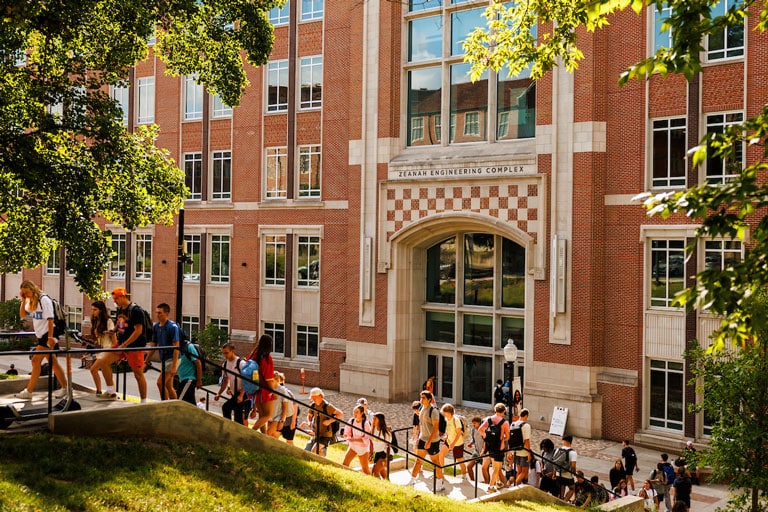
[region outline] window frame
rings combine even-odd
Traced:
[[[324,0],[301,0],[299,17],[299,21],[303,22],[321,20],[324,18]],[[309,5],[309,9],[305,8]]]
[[[129,102],[130,88],[126,86],[112,85],[110,88],[110,97],[115,101],[122,112],[122,121],[125,127],[128,125],[129,117]]]
[[[289,24],[290,0],[288,0],[283,7],[273,7],[268,13],[268,18],[270,23],[275,27]]]
[[[217,95],[211,94],[211,100],[212,104],[211,113],[212,118],[215,119],[231,118],[233,115],[233,108],[225,104],[221,98]]]
[[[729,46],[729,35],[731,31],[738,28],[738,26],[725,26],[721,34],[723,42],[723,47],[714,50],[710,49],[711,38],[711,34],[706,35],[704,47],[705,60],[709,63],[714,63],[744,58],[746,50],[745,33],[745,28],[743,22],[740,26],[741,32],[741,38],[740,45]],[[736,4],[740,0],[721,0],[718,3],[711,7],[710,12],[712,18],[718,17],[726,15],[729,8]],[[719,57],[715,54],[723,54]]]
[[[648,374],[649,378],[648,391],[648,424],[651,429],[660,429],[679,433],[684,431],[685,419],[685,365],[683,361],[674,361],[659,359],[649,359],[648,364]],[[663,374],[664,378],[664,407],[665,417],[652,416],[652,407],[654,403],[654,371]],[[681,420],[670,419],[670,396],[671,392],[676,391],[671,389],[670,380],[671,375],[680,378],[681,410]],[[654,362],[664,364],[663,369],[659,366],[654,366]],[[680,368],[670,368],[671,365],[680,366]]]
[[[288,59],[276,59],[268,62],[266,68],[267,81],[266,94],[266,113],[270,114],[275,113],[286,113],[288,110],[288,89],[290,88],[288,70]],[[284,92],[284,101],[281,101],[281,92]],[[284,91],[280,91],[284,84]],[[274,95],[274,101],[270,100]]]
[[[136,121],[138,125],[153,124],[155,120],[155,75],[150,76],[139,77],[136,82],[137,83],[136,100],[137,104],[136,113]]]
[[[265,148],[264,183],[264,196],[265,200],[282,200],[287,198],[287,158],[288,160],[287,146],[275,146]],[[273,180],[275,185],[270,185]]]
[[[319,327],[310,325],[296,324],[295,330],[296,357],[306,359],[319,359],[319,346],[320,342],[319,331]],[[311,348],[314,348],[315,354],[311,353]]]
[[[681,265],[682,275],[680,279],[680,289],[685,287],[685,250],[686,242],[685,238],[674,237],[649,238],[648,244],[649,256],[646,283],[649,283],[648,308],[656,310],[679,310],[683,308],[672,305],[677,292],[671,284],[671,278],[676,277],[670,275],[671,262],[675,261],[674,266]],[[654,280],[657,287],[661,286],[660,266],[663,262],[664,277],[664,296],[654,297]],[[665,247],[653,247],[657,243],[664,243]],[[666,255],[663,260],[654,255]]]
[[[183,264],[183,282],[188,283],[199,283],[201,271],[200,260],[202,245],[202,234],[196,233],[184,234],[184,240],[185,253],[191,261],[185,261]]]
[[[184,162],[185,184],[189,190],[189,195],[185,200],[198,201],[202,200],[202,152],[192,152],[190,153],[184,153],[183,158]]]
[[[322,108],[323,70],[323,56],[320,55],[300,57],[300,63],[299,76],[300,80],[299,95],[299,108],[302,110],[310,110]],[[305,80],[305,71],[308,76],[309,80]],[[309,99],[305,100],[305,92]],[[319,75],[318,80],[316,80],[316,75]],[[314,97],[319,96],[318,100]]]
[[[307,235],[301,234],[296,237],[296,249],[295,282],[297,288],[302,288],[319,289],[321,281],[322,266],[321,257],[321,237],[318,235]],[[305,268],[305,277],[301,276],[301,268]],[[313,265],[317,266],[316,271],[312,269]],[[306,265],[302,265],[303,261],[306,260]],[[316,258],[313,258],[313,254],[316,254]],[[316,275],[312,276],[314,271]]]
[[[263,285],[273,287],[284,287],[286,282],[286,271],[285,260],[287,253],[287,236],[283,234],[265,234],[263,237],[263,242],[264,260]],[[283,260],[282,273],[278,263],[280,251],[282,246],[282,256]],[[273,265],[269,268],[268,256],[273,255]],[[270,277],[268,273],[271,269],[275,277]]]
[[[135,279],[144,280],[150,280],[152,276],[151,261],[152,263],[152,235],[148,233],[136,233],[135,236],[134,277]],[[149,265],[145,264],[148,260]]]
[[[204,88],[202,84],[197,83],[197,78],[193,75],[184,75],[183,86],[184,92],[183,96],[184,104],[183,115],[184,121],[198,121],[203,119]]]
[[[650,173],[651,188],[656,189],[678,189],[687,187],[687,137],[688,133],[686,117],[674,116],[675,117],[654,118],[650,120],[651,137],[650,144],[651,144]],[[672,176],[673,132],[683,132],[683,173],[682,177]],[[656,178],[656,165],[657,161],[656,157],[655,138],[658,133],[666,133],[666,148],[665,177],[661,178]],[[673,123],[678,123],[682,120],[682,125],[673,125]],[[662,122],[666,125],[661,126]]]
[[[298,162],[298,177],[297,181],[298,189],[298,198],[303,199],[317,199],[321,197],[322,169],[322,146],[319,144],[298,145],[298,151],[299,155]],[[313,156],[317,156],[317,169],[315,173],[312,168]],[[313,187],[311,182],[314,174],[317,176],[317,186]],[[306,188],[301,187],[307,182]]]
[[[60,276],[60,249],[56,249],[51,251],[50,250],[45,266],[45,270],[44,274],[47,276]]]
[[[724,112],[711,112],[704,115],[705,128],[707,134],[714,133],[722,133],[731,126],[742,124],[744,121],[744,111],[726,111]],[[711,162],[715,159],[708,154],[704,171],[704,181],[711,184],[723,184],[739,175],[726,173],[729,162],[721,160],[722,173],[715,175],[711,174]],[[736,149],[740,158],[739,167],[739,173],[744,169],[746,149],[743,140],[740,147]],[[723,122],[718,122],[714,121],[710,122],[710,119],[718,116],[723,116]],[[738,120],[727,121],[730,116],[739,116]],[[713,130],[718,128],[720,130]]]
[[[227,201],[232,199],[232,154],[231,150],[218,150],[212,152],[212,162],[211,173],[212,177],[211,200]],[[225,170],[228,174],[228,179],[224,180]]]
[[[109,275],[110,279],[124,279],[126,276],[126,269],[127,237],[126,233],[111,233],[111,241],[112,249],[115,253],[110,262]],[[122,271],[120,263],[122,259]]]
[[[218,234],[214,233],[209,236],[210,254],[210,271],[208,279],[210,283],[219,284],[227,284],[230,282],[231,264],[231,236],[224,234]],[[218,259],[216,256],[218,246]]]
[[[285,324],[277,322],[265,322],[263,324],[263,332],[271,336],[273,340],[273,347],[272,354],[277,355],[281,357],[285,357]],[[282,348],[278,351],[278,346]]]

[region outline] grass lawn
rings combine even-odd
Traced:
[[[38,433],[26,435],[0,435],[0,511],[247,511],[354,511],[455,510],[480,511],[525,510],[530,512],[566,510],[566,508],[521,502],[518,506],[495,504],[465,504],[405,487],[394,485],[351,471],[272,453],[250,452],[239,448],[161,440],[77,438]],[[343,444],[331,449],[331,459],[343,456]]]

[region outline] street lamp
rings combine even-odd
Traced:
[[[511,376],[507,379],[510,384],[510,389],[507,396],[508,403],[507,405],[510,424],[512,421],[512,410],[514,390],[515,367],[517,359],[518,349],[510,336],[507,341],[507,345],[503,349],[505,362],[505,368],[511,368]]]

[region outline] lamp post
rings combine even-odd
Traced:
[[[507,379],[510,384],[510,389],[508,395],[508,403],[507,405],[510,424],[512,421],[512,410],[514,390],[515,368],[517,359],[518,349],[514,344],[513,339],[509,337],[506,345],[503,349],[506,369],[511,367],[511,376]]]

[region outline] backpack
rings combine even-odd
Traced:
[[[523,433],[522,428],[527,422],[522,421],[518,421],[513,424],[510,429],[509,448],[511,449],[524,448],[524,437]]]
[[[666,475],[666,483],[667,485],[671,485],[674,481],[676,477],[675,472],[673,466],[669,463],[668,462],[663,464],[663,468],[664,472]]]
[[[554,451],[552,459],[556,471],[561,472],[565,472],[570,473],[570,458],[569,453],[571,450],[570,448],[561,447]]]
[[[502,426],[506,423],[506,419],[502,418],[497,424],[492,421],[493,416],[486,419],[488,426],[485,431],[485,446],[488,451],[497,451],[501,449]]]
[[[188,337],[183,329],[179,325],[179,335],[181,348],[181,352],[191,363],[195,356],[191,354],[188,348],[190,345],[194,347],[197,353],[196,359],[201,362],[202,373],[205,373],[206,369],[206,354],[201,345],[192,342],[188,340]]]
[[[141,337],[145,338],[144,345],[153,342],[153,323],[150,314],[143,308],[137,304],[131,303],[128,309],[129,313],[136,307],[142,314],[142,320],[143,332]],[[139,346],[144,346],[142,345],[136,345]]]
[[[466,433],[466,420],[463,416],[459,415],[455,415],[455,417],[459,419],[461,425],[461,429],[462,435],[465,435]]]
[[[67,327],[67,318],[59,302],[55,299],[46,294],[42,295],[43,296],[48,297],[52,304],[53,313],[54,313],[53,319],[54,331],[53,336],[57,337],[65,334]]]
[[[399,451],[399,447],[396,434],[392,431],[391,447],[394,454],[397,454]]]
[[[254,359],[244,360],[242,358],[238,358],[236,365],[240,373],[243,389],[247,395],[254,395],[260,388],[258,384],[258,364]]]
[[[331,425],[331,430],[334,437],[338,434],[340,428],[340,424],[338,420],[334,419],[334,420]],[[323,414],[328,417],[332,417],[327,413],[327,408],[328,404],[324,400],[323,407]]]
[[[441,437],[445,435],[446,429],[446,420],[442,413],[441,414],[440,410],[435,407],[430,405],[430,418],[432,409],[438,410],[439,419],[438,422],[438,432]]]

